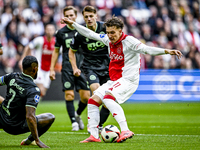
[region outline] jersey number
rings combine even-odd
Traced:
[[[13,95],[12,96],[9,100],[6,108],[4,106],[3,108],[7,113],[10,117],[10,113],[9,110],[10,104],[13,100],[16,94],[16,92],[12,89],[10,87],[9,93]]]
[[[70,48],[70,44],[72,40],[73,39],[66,39],[65,42],[67,48]]]

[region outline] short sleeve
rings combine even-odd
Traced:
[[[27,93],[27,97],[26,106],[27,106],[31,107],[36,108],[39,102],[40,98],[40,91],[38,87],[34,87],[36,88],[30,89]]]
[[[7,74],[5,75],[0,77],[0,86],[7,85],[9,81],[10,77],[11,79],[11,74]]]

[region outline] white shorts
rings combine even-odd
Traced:
[[[44,87],[48,89],[50,87],[51,81],[49,75],[50,75],[50,71],[45,71],[40,68],[38,70],[37,78],[38,79],[34,80],[35,84],[43,84]]]
[[[98,89],[94,91],[94,94],[100,97],[101,100],[103,100],[104,95],[108,92],[112,94],[116,99],[116,100],[119,104],[123,103],[129,99],[136,90],[138,86],[139,85],[135,83],[137,82],[132,82],[129,80],[122,78],[119,79],[115,81],[108,80],[105,84],[101,85]]]

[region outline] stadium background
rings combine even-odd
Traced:
[[[140,100],[145,101],[150,101],[160,100],[164,101],[169,100],[200,101],[200,74],[199,70],[200,66],[200,25],[199,0],[0,0],[0,40],[4,48],[4,55],[0,57],[0,75],[14,71],[19,71],[18,62],[26,44],[35,37],[43,34],[45,24],[52,23],[55,25],[56,29],[60,29],[63,25],[58,22],[62,16],[62,10],[65,6],[72,5],[78,9],[78,15],[77,22],[83,25],[84,21],[81,12],[84,6],[91,5],[98,9],[98,20],[103,21],[110,17],[114,14],[122,19],[125,24],[124,32],[137,38],[147,45],[156,46],[164,48],[175,49],[181,50],[184,55],[180,61],[176,57],[167,55],[163,56],[159,56],[141,55],[141,77],[140,84],[136,93],[131,97],[129,101],[136,101]],[[60,71],[62,59],[60,55],[57,65],[56,64],[57,77],[56,81],[53,81],[49,90],[43,100],[64,100],[64,93],[62,92]],[[5,96],[5,87],[0,87],[0,95]],[[76,99],[79,98],[76,92]]]

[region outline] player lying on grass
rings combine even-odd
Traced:
[[[22,134],[27,132],[31,132],[27,139],[23,140],[20,145],[29,145],[34,141],[39,147],[44,148],[49,148],[45,144],[40,141],[39,137],[45,133],[50,127],[54,121],[55,117],[52,113],[44,113],[36,116],[35,114],[36,108],[38,104],[40,96],[40,90],[33,81],[33,80],[37,78],[38,67],[38,63],[37,59],[33,56],[26,56],[23,60],[22,64],[23,68],[23,73],[11,73],[0,77],[0,86],[7,85],[7,94],[5,99],[0,107],[0,127],[6,132],[10,134],[15,135]]]
[[[91,131],[91,136],[80,143],[95,142],[101,142],[98,131],[99,115],[99,106],[104,103],[118,123],[120,127],[121,131],[120,137],[116,142],[122,142],[131,137],[135,134],[129,130],[123,109],[119,104],[123,103],[130,98],[131,95],[135,92],[137,88],[139,83],[140,61],[140,53],[154,55],[161,55],[165,54],[176,55],[181,59],[182,54],[179,50],[175,50],[163,49],[154,47],[150,47],[143,44],[138,40],[132,36],[127,35],[122,32],[124,25],[124,23],[118,18],[114,16],[105,22],[107,34],[98,34],[80,25],[65,17],[61,19],[61,23],[65,23],[70,24],[81,34],[91,39],[97,40],[102,42],[109,47],[109,54],[110,58],[109,71],[110,80],[101,86],[95,91],[93,96],[88,100],[88,121]]]

